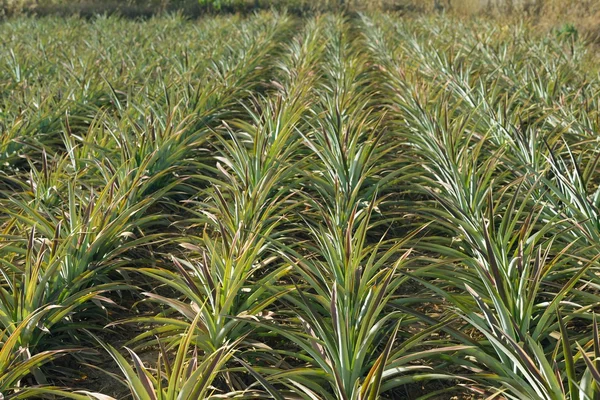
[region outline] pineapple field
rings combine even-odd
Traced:
[[[273,11],[247,15],[213,15],[190,21],[179,14],[136,20],[114,17],[16,17],[0,22],[0,399],[192,400],[203,399],[345,400],[414,399],[596,400],[600,398],[600,336],[596,312],[600,311],[600,80],[596,50],[569,25],[545,33],[529,23],[436,16],[405,17],[383,12],[335,13],[304,17]]]

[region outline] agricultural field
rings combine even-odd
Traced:
[[[328,14],[303,18],[275,11],[245,16],[213,16],[191,21],[179,15],[130,20],[115,17],[12,19],[0,22],[0,399],[38,398],[168,400],[224,399],[329,400],[417,399],[594,400],[600,397],[600,339],[596,315],[600,305],[600,86],[595,48],[583,40],[572,25],[542,33],[530,24],[436,16],[402,17],[384,13]]]

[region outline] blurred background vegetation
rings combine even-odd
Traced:
[[[101,14],[115,14],[132,18],[148,17],[159,14],[179,12],[194,19],[208,13],[250,13],[258,10],[276,8],[293,14],[308,15],[339,10],[356,11],[383,10],[404,13],[445,13],[460,16],[488,16],[507,19],[507,23],[524,18],[532,20],[543,28],[549,29],[567,26],[572,27],[590,41],[600,43],[600,0],[0,0],[0,17],[9,17],[19,15],[78,15],[84,17],[90,17]]]
[[[3,15],[11,15],[23,13],[34,13],[38,14],[51,13],[85,14],[112,13],[116,12],[129,16],[143,16],[166,12],[181,11],[194,15],[210,12],[246,12],[258,9],[273,8],[284,8],[292,12],[324,12],[339,8],[360,9],[380,9],[417,12],[451,12],[463,14],[500,14],[505,15],[517,13],[533,16],[560,17],[566,14],[586,18],[597,16],[600,9],[600,0],[0,0],[0,5]]]

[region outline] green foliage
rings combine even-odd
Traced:
[[[233,4],[233,0],[199,0],[199,4],[204,7],[207,7],[211,9],[216,11],[220,11],[223,7],[224,6],[229,6]]]
[[[565,23],[565,24],[556,29],[556,35],[560,40],[569,41],[575,41],[579,38],[579,33],[577,29],[573,24],[569,23]]]

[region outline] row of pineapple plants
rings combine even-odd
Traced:
[[[15,20],[0,24],[0,131],[0,392],[4,398],[149,399],[251,398],[308,399],[447,398],[452,395],[513,399],[595,399],[600,393],[600,340],[596,320],[599,223],[598,169],[598,82],[592,55],[584,43],[534,31],[527,23],[511,27],[488,21],[473,23],[445,18],[408,19],[382,14],[302,18],[265,12],[249,17],[214,17],[192,22],[175,15],[134,22],[116,18]],[[122,386],[109,392],[77,373],[79,369],[99,371]]]

